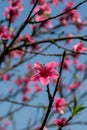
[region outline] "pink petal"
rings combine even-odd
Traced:
[[[36,71],[41,71],[44,67],[44,65],[38,62],[34,64],[34,67]]]
[[[40,75],[38,74],[36,74],[31,77],[31,81],[38,81],[40,79]]]
[[[56,68],[56,62],[49,62],[46,66],[47,70],[51,70],[55,68]]]
[[[59,76],[58,72],[55,70],[53,70],[49,72],[49,77],[55,79],[57,79]]]
[[[40,77],[40,80],[43,85],[45,85],[49,84],[50,81],[49,78],[45,77]]]

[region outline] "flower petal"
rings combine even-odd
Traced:
[[[34,64],[34,69],[37,71],[41,71],[44,67],[44,65],[38,62]]]
[[[49,78],[45,77],[40,77],[40,80],[43,85],[45,85],[49,84],[50,81]]]
[[[31,77],[31,81],[39,81],[40,77],[40,75],[38,74],[36,74]]]
[[[55,70],[53,70],[49,72],[49,76],[50,78],[57,79],[59,77],[59,73]]]
[[[46,66],[47,70],[51,70],[56,68],[56,62],[49,62]]]

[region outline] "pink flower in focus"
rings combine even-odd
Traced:
[[[60,127],[61,126],[66,126],[67,124],[67,122],[66,118],[59,118],[61,119],[56,119],[54,120],[54,124]]]
[[[20,50],[15,50],[11,52],[10,53],[11,56],[16,58],[19,57],[23,56],[25,52],[24,52]]]
[[[66,100],[63,98],[55,98],[54,101],[54,106],[53,107],[54,111],[59,112],[57,113],[63,114],[66,106],[67,104]]]
[[[34,66],[36,73],[33,77],[32,75],[31,81],[35,81],[33,82],[38,81],[39,81],[44,85],[46,85],[50,83],[50,79],[57,79],[59,76],[59,74],[56,70],[56,62],[49,62],[46,66],[38,62],[34,65]]]

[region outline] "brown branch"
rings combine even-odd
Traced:
[[[73,39],[79,39],[85,41],[87,41],[87,37],[86,39],[87,35],[83,35],[85,36],[77,36],[67,37],[63,37],[51,39],[50,37],[50,39],[42,40],[36,42],[29,44],[31,43],[27,43],[24,45],[25,44],[11,48],[8,49],[9,52],[15,50],[20,49],[25,46],[31,47],[39,44],[49,43],[50,41],[50,43],[59,41],[63,41]]]
[[[81,2],[72,8],[64,12],[52,17],[50,17],[44,20],[40,21],[34,21],[36,22],[29,21],[29,23],[33,24],[37,23],[41,23],[42,21],[42,23],[47,21],[50,20],[54,19],[66,14],[75,9],[76,9],[82,5],[87,2],[87,0],[85,0]]]
[[[16,101],[4,98],[0,98],[0,101],[3,102],[7,102],[12,103],[17,105],[21,105],[25,107],[40,108],[47,108],[47,106],[41,105],[33,105],[26,103]]]
[[[50,113],[53,102],[55,96],[58,88],[59,88],[60,79],[61,77],[62,71],[64,60],[66,53],[66,51],[64,51],[63,58],[62,57],[62,62],[59,73],[59,77],[58,77],[57,81],[54,92],[53,91],[53,96],[51,98],[49,102],[49,105],[44,119],[42,123],[42,125],[40,129],[40,130],[44,130],[43,129],[47,121],[48,117]]]

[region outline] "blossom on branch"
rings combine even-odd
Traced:
[[[67,122],[66,118],[59,118],[61,119],[56,119],[54,120],[54,124],[61,127],[62,126],[66,126],[67,124]]]
[[[10,6],[5,8],[5,12],[4,15],[10,22],[14,22],[15,21],[18,16],[19,18],[20,13],[23,9],[23,5],[22,0],[18,0],[14,1],[13,0],[9,0]]]
[[[55,98],[54,101],[54,106],[53,107],[54,111],[59,112],[57,113],[63,114],[66,106],[67,104],[66,100],[63,98]]]
[[[50,62],[46,65],[43,64],[39,62],[37,62],[36,64],[35,62],[34,68],[36,72],[36,74],[32,76],[31,81],[35,81],[33,82],[38,81],[39,81],[44,85],[46,85],[50,83],[50,79],[57,79],[59,76],[59,74],[56,70],[56,62]]]
[[[87,50],[87,49],[84,45],[84,42],[80,41],[78,44],[74,45],[72,49],[74,51],[72,52],[82,53]],[[80,54],[75,54],[78,56]]]

